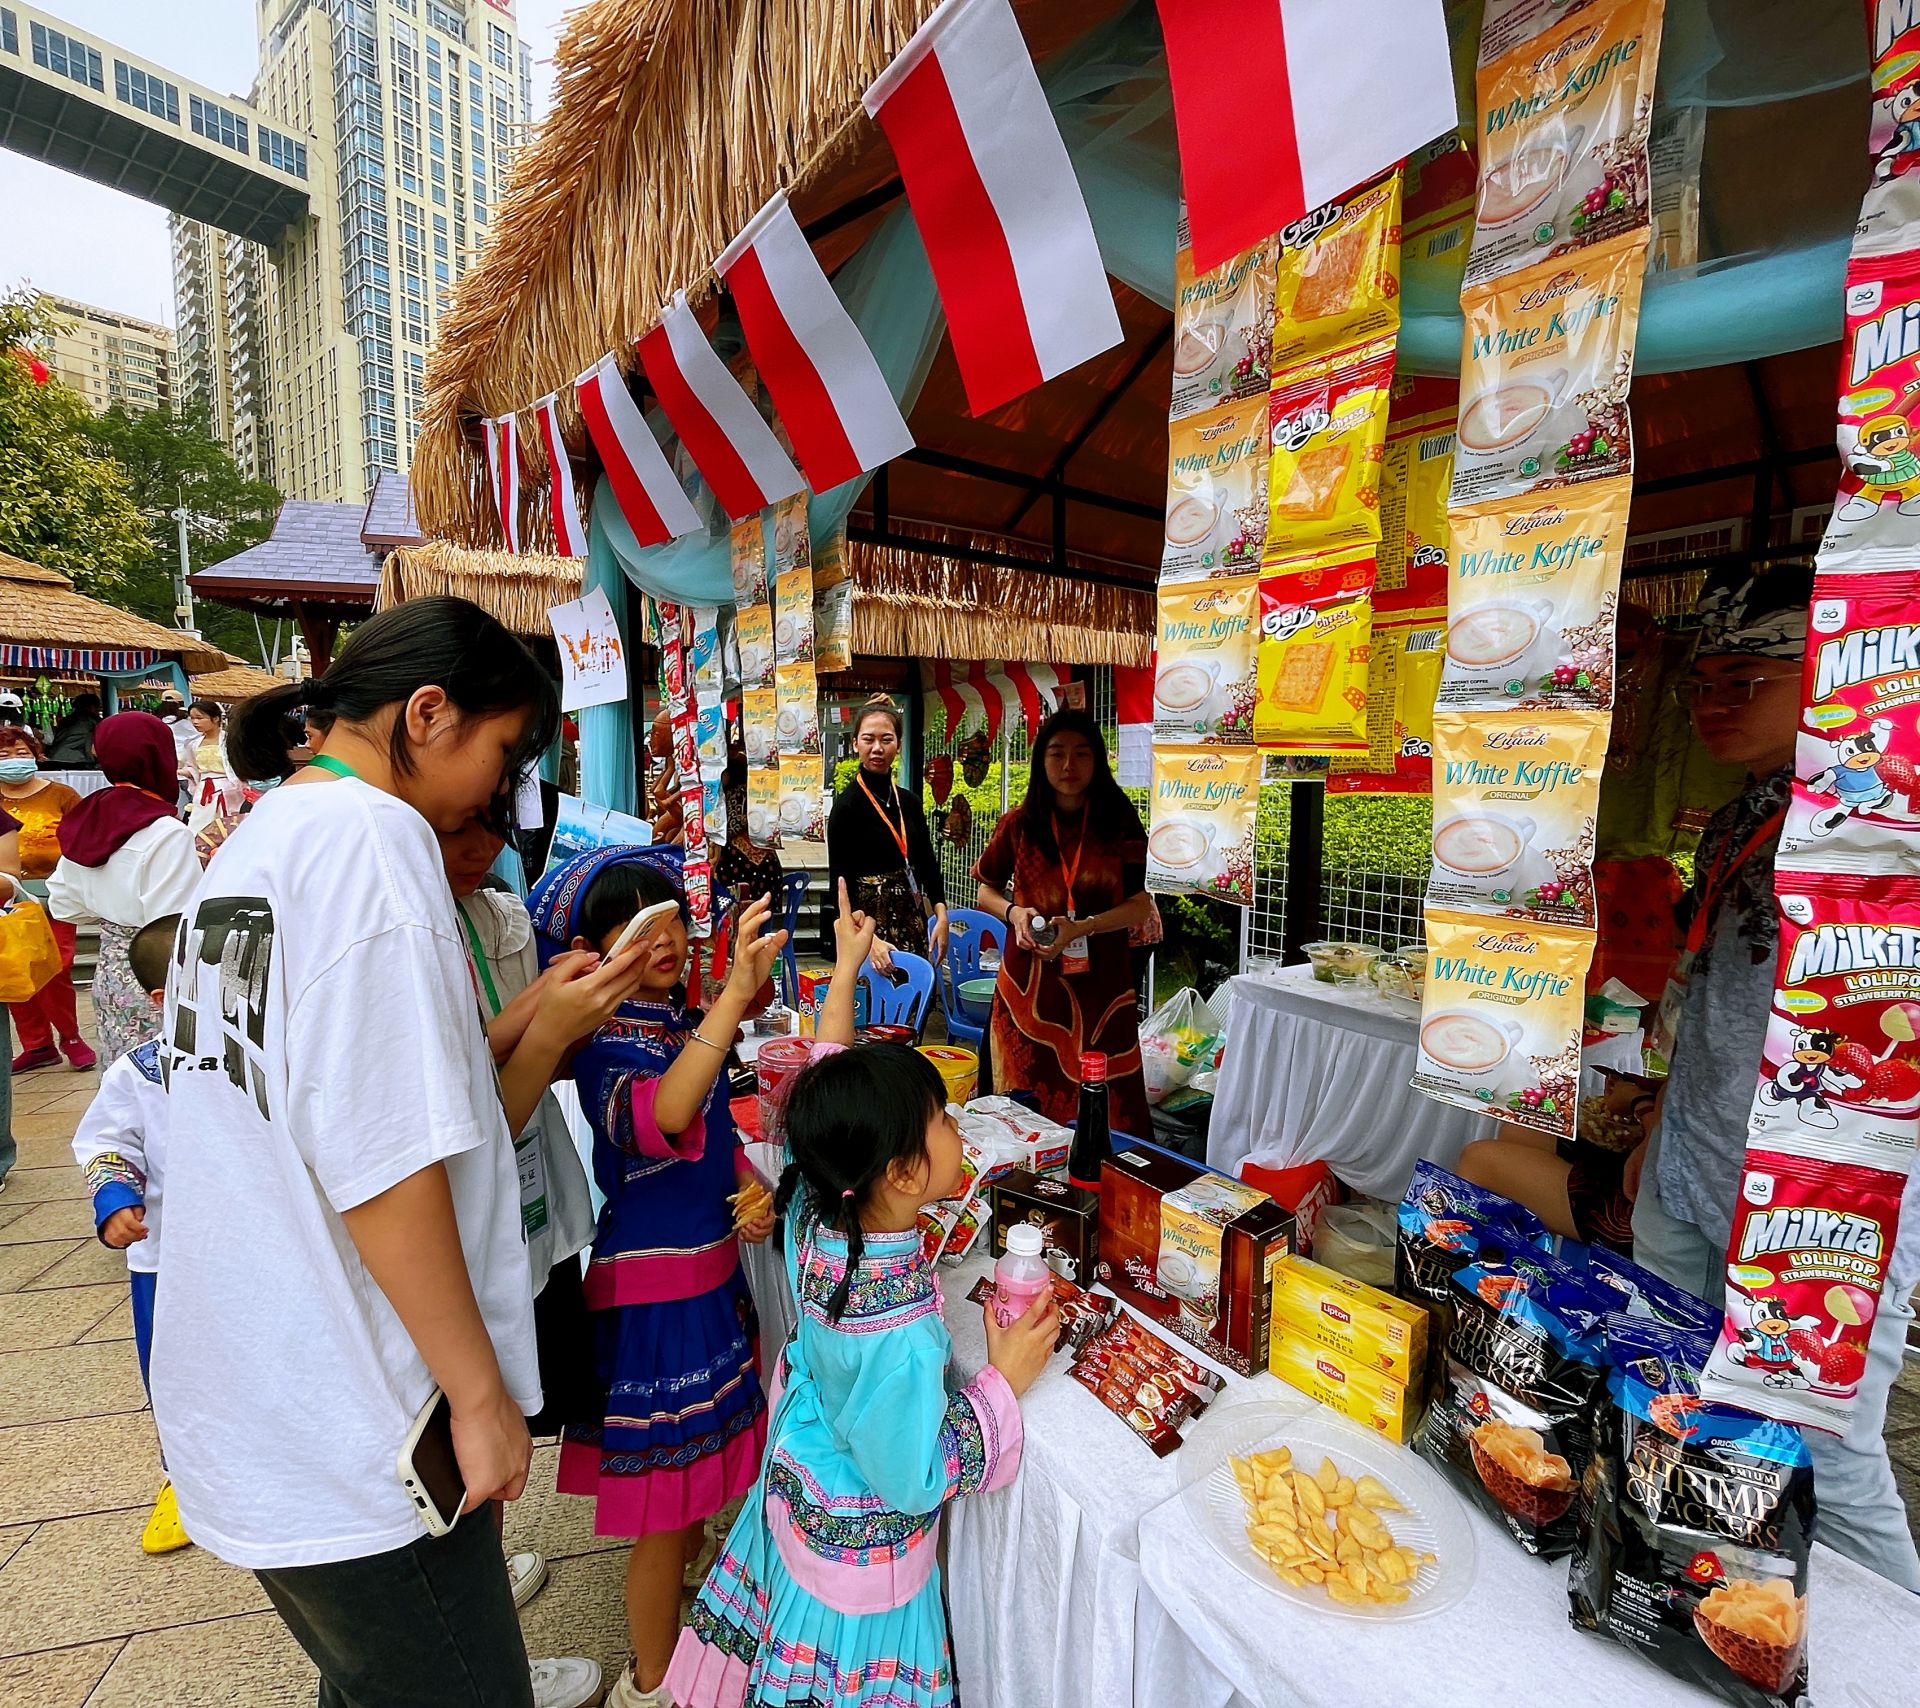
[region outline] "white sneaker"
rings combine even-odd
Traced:
[[[606,1699],[606,1708],[677,1708],[664,1683],[652,1691],[641,1692],[630,1664],[623,1666]]]
[[[510,1554],[506,1561],[511,1587],[513,1604],[516,1610],[523,1608],[544,1586],[548,1577],[548,1566],[543,1553],[529,1550]]]
[[[530,1670],[534,1708],[590,1708],[602,1699],[602,1669],[596,1661],[583,1657],[563,1657],[532,1661]]]

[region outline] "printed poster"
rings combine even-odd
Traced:
[[[579,600],[550,608],[548,615],[558,648],[563,676],[562,708],[569,711],[622,701],[629,696],[624,650],[614,613],[604,589],[594,589]]]

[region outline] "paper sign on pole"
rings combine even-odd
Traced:
[[[612,607],[604,590],[596,588],[577,601],[552,607],[548,614],[558,647],[563,675],[562,708],[569,711],[621,701],[629,696],[623,644]]]

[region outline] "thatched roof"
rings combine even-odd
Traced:
[[[178,660],[189,673],[225,667],[225,652],[178,630],[168,629],[75,592],[70,578],[51,569],[0,552],[0,646],[40,649],[53,653],[100,652],[142,653]],[[48,664],[49,673],[60,667]]]
[[[386,558],[375,607],[382,610],[415,598],[445,593],[475,602],[520,635],[552,638],[547,613],[552,606],[580,598],[583,584],[582,560],[575,558],[466,549],[442,540],[431,540],[422,545],[397,549]]]
[[[189,676],[193,698],[210,700],[227,705],[236,704],[284,684],[282,678],[227,654],[226,665],[221,669]]]

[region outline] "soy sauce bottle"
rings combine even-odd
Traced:
[[[1081,1086],[1076,1124],[1068,1159],[1068,1175],[1072,1184],[1097,1192],[1100,1187],[1101,1165],[1112,1153],[1106,1054],[1100,1052],[1084,1052],[1081,1057]]]

